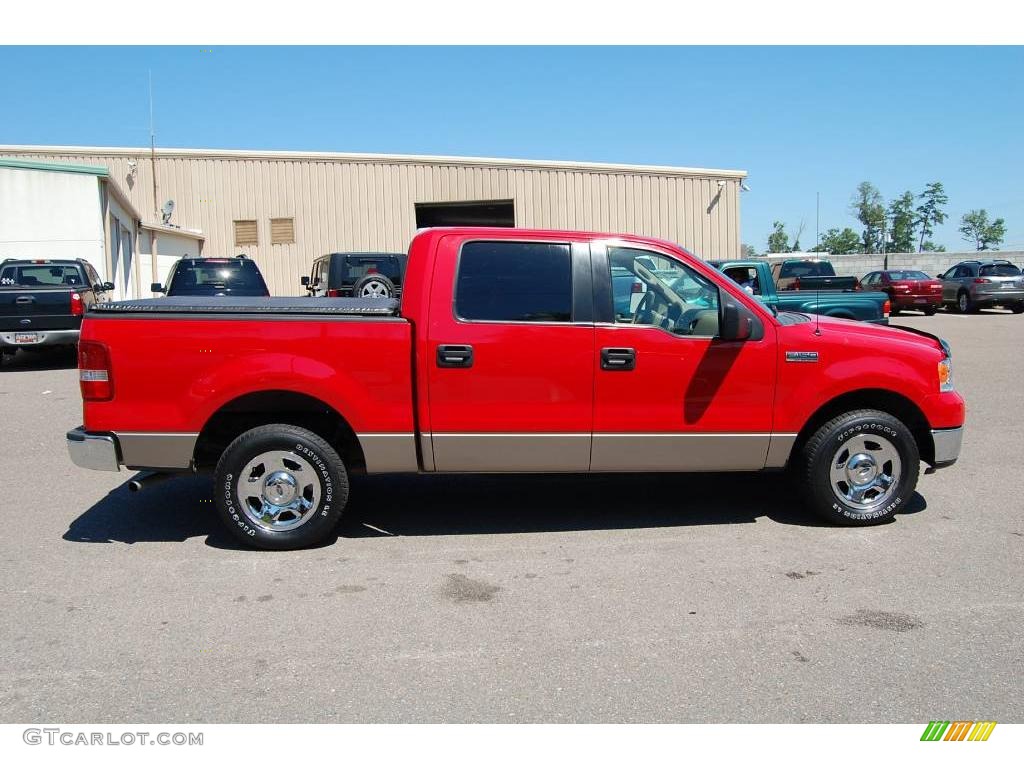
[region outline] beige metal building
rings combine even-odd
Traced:
[[[649,235],[677,242],[705,259],[728,259],[739,255],[739,200],[744,171],[502,159],[231,150],[165,149],[127,148],[0,145],[0,155],[33,160],[106,166],[143,217],[157,219],[166,200],[176,202],[171,224],[203,231],[205,256],[245,253],[258,262],[274,294],[298,294],[299,280],[316,256],[333,251],[404,251],[418,226],[466,224],[595,230]]]

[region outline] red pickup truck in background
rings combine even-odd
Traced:
[[[174,298],[98,305],[83,322],[79,354],[85,425],[68,433],[69,452],[77,465],[106,470],[213,471],[218,514],[242,541],[274,550],[307,547],[330,535],[346,506],[352,473],[439,472],[656,472],[794,470],[809,507],[833,522],[858,525],[888,521],[908,502],[917,484],[920,460],[936,468],[954,463],[960,450],[965,403],[953,389],[949,347],[930,334],[770,310],[716,270],[673,244],[641,237],[509,229],[443,228],[420,231],[411,243],[401,303],[388,299]],[[642,295],[625,310],[613,302],[612,274],[627,270],[642,284]]]

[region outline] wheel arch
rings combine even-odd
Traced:
[[[892,390],[866,388],[847,392],[832,398],[817,409],[808,419],[800,431],[790,453],[789,462],[799,455],[810,438],[823,424],[843,413],[863,409],[877,410],[891,415],[907,426],[915,440],[922,460],[929,464],[934,461],[934,443],[927,418],[918,406],[908,397]]]
[[[310,430],[330,443],[338,452],[350,472],[360,473],[365,471],[366,463],[362,446],[357,435],[345,417],[329,404],[311,395],[289,390],[269,389],[246,393],[226,402],[209,417],[199,434],[194,451],[195,463],[198,469],[212,468],[223,451],[236,437],[253,428],[269,424],[290,424]]]

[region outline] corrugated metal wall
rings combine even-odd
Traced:
[[[338,250],[404,251],[415,230],[415,203],[514,200],[516,226],[579,229],[642,234],[679,243],[704,259],[731,259],[739,255],[739,172],[704,173],[681,169],[596,169],[560,163],[515,166],[514,161],[498,161],[491,165],[476,160],[399,158],[362,158],[322,155],[286,156],[270,153],[157,150],[156,167],[158,183],[157,206],[153,201],[151,161],[148,150],[0,147],[0,155],[47,161],[104,165],[146,219],[160,221],[155,209],[169,198],[177,203],[172,223],[201,229],[205,235],[204,255],[230,255],[242,251],[257,260],[275,294],[298,294],[299,280],[317,255]],[[258,221],[259,246],[235,247],[232,221],[251,218]],[[270,218],[294,217],[295,244],[271,245]],[[134,161],[137,173],[129,174]]]

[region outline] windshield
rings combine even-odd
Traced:
[[[780,277],[835,276],[835,272],[830,262],[820,262],[810,261],[808,262],[787,262],[782,265],[780,273]]]
[[[995,265],[987,265],[981,266],[979,272],[980,276],[1010,277],[1020,275],[1022,271],[1012,264],[997,264]]]
[[[80,286],[85,284],[78,267],[73,265],[24,264],[19,265],[6,265],[0,273],[0,285],[15,285],[28,287],[35,286]]]
[[[888,273],[890,280],[926,280],[931,279],[924,272],[912,270],[899,270],[895,271],[891,271]]]
[[[168,287],[168,295],[208,295],[225,292],[235,295],[266,296],[268,292],[266,285],[255,263],[251,261],[208,260],[200,262],[179,262]]]

